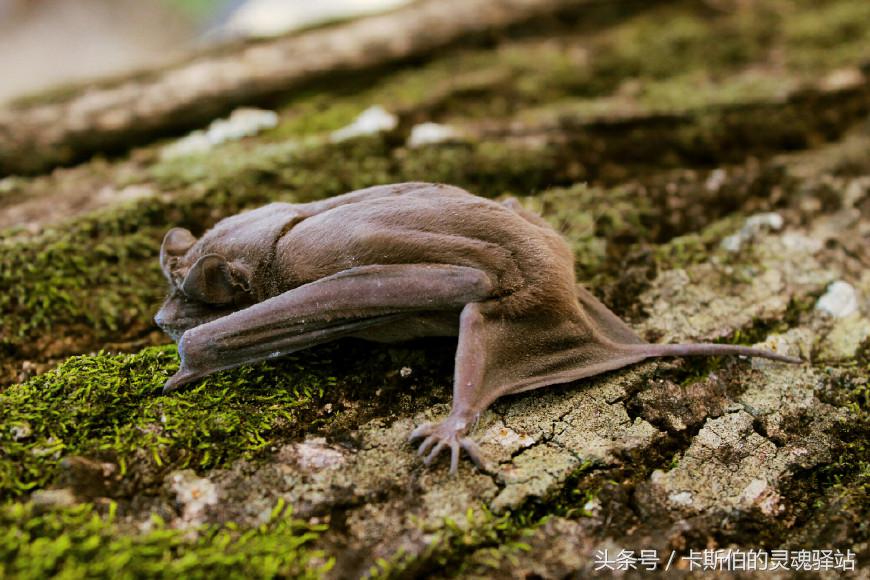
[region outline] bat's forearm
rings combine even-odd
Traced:
[[[184,370],[201,375],[278,357],[346,336],[365,328],[390,323],[405,316],[398,314],[381,316],[360,320],[346,320],[306,330],[305,325],[294,324],[276,325],[264,328],[257,328],[255,332],[247,332],[243,329],[234,329],[215,328],[221,320],[194,328],[186,332],[178,342],[178,348]]]
[[[493,285],[486,274],[473,268],[445,265],[387,265],[355,268],[294,289],[231,314],[193,328],[184,333],[178,344],[182,364],[177,376],[170,380],[165,389],[170,389],[216,371],[280,356],[353,334],[368,328],[393,323],[421,311],[459,310],[467,303],[488,297]]]

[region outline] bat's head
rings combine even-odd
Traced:
[[[168,296],[155,317],[155,322],[176,342],[185,331],[238,310],[254,302],[251,290],[251,272],[244,262],[209,250],[206,244],[199,243],[189,230],[175,227],[165,234],[160,253],[160,264],[170,287]]]

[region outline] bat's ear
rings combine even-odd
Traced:
[[[217,254],[207,254],[199,259],[190,269],[181,285],[182,292],[190,298],[211,304],[220,305],[227,304],[233,301],[239,294],[250,290],[250,275],[247,269],[237,264],[228,262],[224,257]]]
[[[171,271],[174,259],[184,255],[195,243],[196,239],[189,230],[177,227],[169,230],[164,237],[161,247],[160,254],[160,264],[165,276],[171,281]]]

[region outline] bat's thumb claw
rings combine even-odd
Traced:
[[[163,386],[162,390],[162,394],[168,394],[177,390],[181,386],[179,382],[175,381],[173,377],[166,381],[166,382]]]
[[[164,394],[172,393],[177,390],[182,386],[198,378],[199,374],[188,371],[179,371],[167,380],[163,387],[162,392]]]

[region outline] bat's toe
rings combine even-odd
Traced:
[[[407,441],[411,442],[419,438],[431,435],[434,429],[435,425],[431,423],[424,423],[417,427],[411,432]]]
[[[459,440],[459,444],[469,457],[475,464],[478,468],[484,471],[487,471],[486,461],[483,453],[480,449],[476,442],[469,438],[464,437]]]
[[[486,463],[483,454],[475,442],[469,438],[464,436],[466,429],[466,423],[450,417],[438,424],[425,423],[414,429],[410,435],[409,440],[424,438],[417,451],[418,456],[424,457],[423,463],[430,466],[444,450],[450,449],[450,473],[453,475],[457,473],[461,451],[464,450],[471,460],[481,469],[485,470]]]

